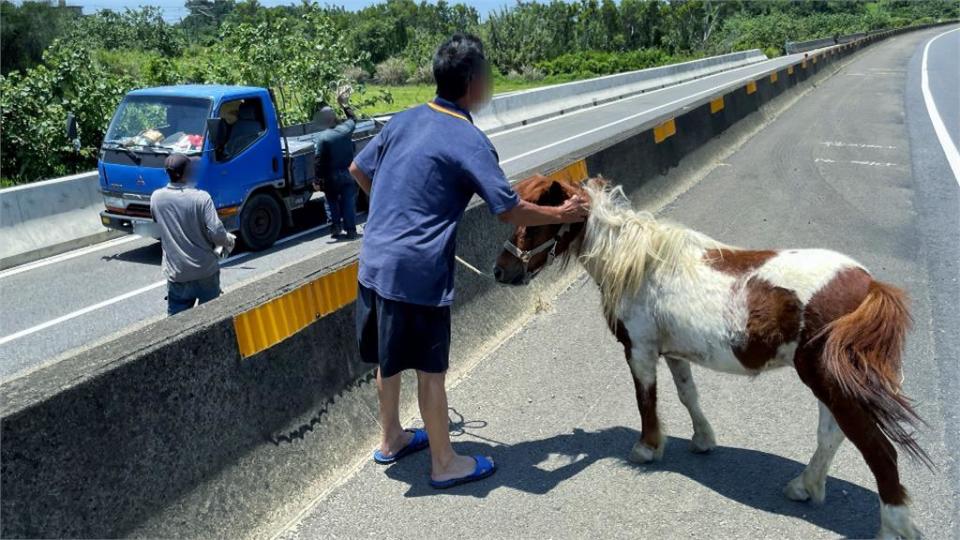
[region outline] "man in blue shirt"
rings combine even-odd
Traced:
[[[543,207],[520,200],[501,169],[496,150],[484,133],[472,124],[471,113],[491,99],[492,79],[480,39],[459,33],[440,46],[432,60],[438,95],[433,101],[396,115],[376,138],[357,155],[349,170],[361,188],[370,195],[370,205],[360,254],[356,319],[358,344],[363,361],[379,364],[377,377],[383,438],[373,458],[380,463],[390,463],[428,445],[431,449],[431,486],[443,488],[489,476],[496,468],[491,458],[484,456],[460,456],[450,444],[445,382],[450,342],[450,308],[454,294],[454,257],[457,226],[471,197],[477,193],[500,220],[520,227],[585,221],[588,211],[586,202],[574,197],[560,207]],[[399,417],[400,371],[415,368],[418,378],[418,400],[426,430],[403,430]]]

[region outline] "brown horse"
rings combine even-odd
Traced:
[[[556,258],[578,260],[600,288],[603,308],[611,330],[623,346],[633,378],[643,431],[630,454],[631,461],[642,462],[661,459],[666,441],[656,410],[656,367],[659,356],[665,358],[682,402],[688,410],[694,427],[691,450],[706,452],[716,445],[713,431],[700,406],[689,363],[724,372],[753,375],[767,369],[791,366],[820,402],[817,448],[804,472],[786,485],[784,492],[790,499],[823,502],[829,466],[845,435],[859,450],[876,478],[881,505],[880,538],[917,537],[919,533],[911,518],[905,489],[900,483],[895,444],[930,466],[930,461],[906,427],[921,421],[901,391],[901,351],[910,320],[903,291],[873,279],[863,266],[843,254],[819,249],[754,251],[727,246],[694,231],[656,220],[650,213],[634,211],[622,191],[596,179],[584,185],[537,176],[516,185],[522,199],[539,204],[557,206],[576,193],[591,200],[591,213],[585,224],[516,228],[498,258],[495,274],[501,283],[523,284]]]

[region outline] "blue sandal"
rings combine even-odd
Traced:
[[[405,431],[413,433],[413,436],[406,446],[391,456],[386,456],[378,449],[373,453],[373,458],[376,463],[384,465],[391,464],[406,456],[424,449],[429,446],[429,442],[427,432],[423,429],[406,429]]]
[[[467,476],[443,481],[438,481],[430,480],[431,487],[438,489],[447,489],[455,486],[472,482],[486,478],[492,475],[496,470],[495,464],[485,457],[478,455],[472,458],[477,462],[473,473]]]

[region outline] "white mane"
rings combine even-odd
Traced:
[[[650,212],[633,210],[621,187],[602,186],[589,182],[585,187],[590,199],[591,209],[578,259],[600,287],[605,314],[610,321],[615,321],[622,297],[636,294],[646,279],[655,273],[691,272],[700,259],[703,249],[720,248],[722,244],[704,235],[681,226],[657,221]]]

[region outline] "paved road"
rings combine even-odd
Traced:
[[[960,70],[957,66],[960,61],[960,29],[954,29],[945,32],[930,44],[927,69],[930,77],[930,86],[931,96],[935,102],[936,106],[955,147],[960,143],[960,100],[955,89],[960,88]]]
[[[74,348],[88,346],[121,332],[165,316],[165,288],[159,271],[160,257],[159,243],[149,239],[124,239],[5,272],[0,272],[0,292],[4,306],[0,313],[0,380],[49,361]],[[636,126],[723,87],[741,85],[758,74],[797,61],[798,56],[790,56],[748,66],[523,127],[498,133],[492,137],[508,175],[515,175]],[[331,247],[326,228],[307,227],[300,228],[295,239],[265,253],[249,254],[227,266],[223,276],[225,290]]]
[[[752,379],[694,370],[705,410],[722,446],[707,456],[691,455],[685,448],[693,430],[662,365],[659,406],[671,437],[662,463],[639,467],[624,461],[640,429],[632,385],[621,351],[602,321],[595,285],[582,280],[472,371],[450,393],[456,439],[461,451],[493,455],[502,468],[493,478],[438,494],[427,486],[428,456],[422,453],[386,469],[369,463],[335,487],[279,536],[286,538],[471,538],[490,537],[511,538],[791,538],[872,537],[879,525],[878,501],[871,473],[849,441],[841,447],[827,485],[827,504],[818,507],[785,499],[781,487],[800,472],[815,447],[816,405],[808,390],[786,369]],[[920,96],[920,52],[935,31],[903,35],[871,48],[788,110],[661,213],[728,242],[753,247],[828,247],[846,252],[868,266],[879,278],[908,288],[916,321],[905,358],[906,390],[930,425],[918,437],[940,468],[934,473],[903,459],[904,482],[913,496],[915,517],[928,538],[960,538],[960,479],[956,449],[960,443],[957,300],[960,296],[957,243],[960,190],[950,173]],[[941,90],[956,97],[957,86]]]

